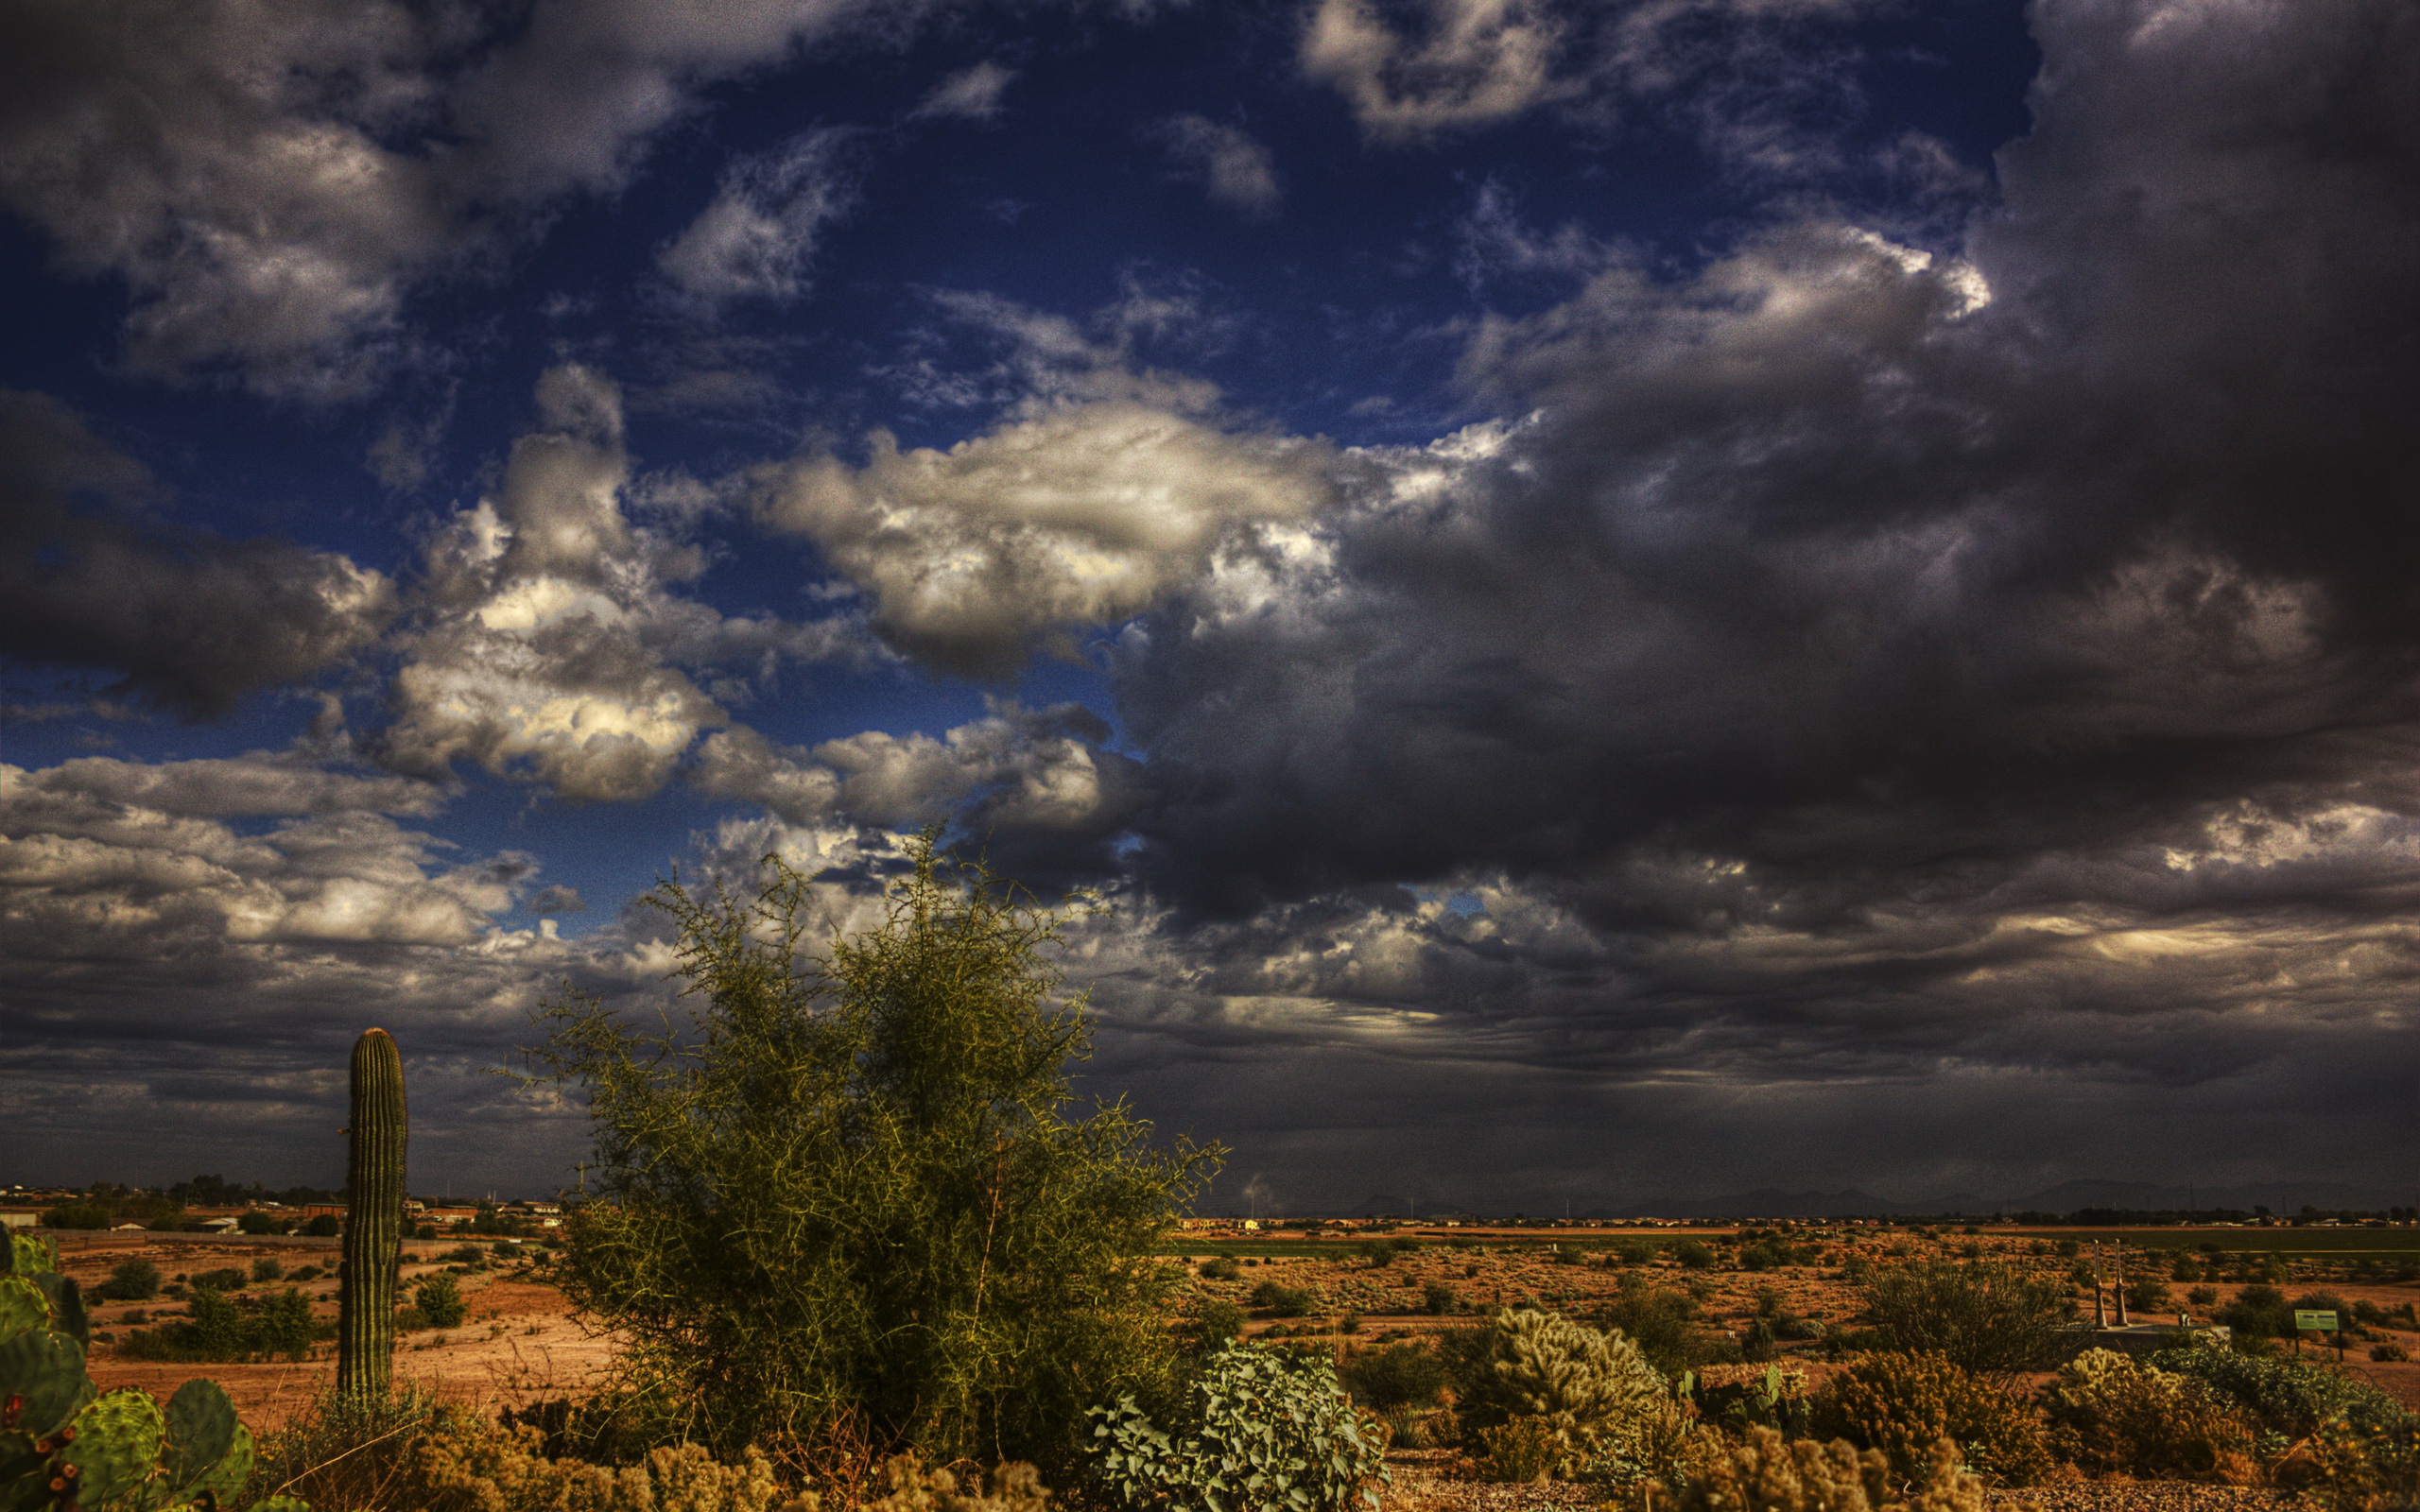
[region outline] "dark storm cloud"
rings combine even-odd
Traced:
[[[1787,1128],[1811,1166],[1853,1149],[1875,1180],[2023,1182],[2053,1104],[2066,1150],[2241,1151],[2244,1108],[2324,1106],[2336,1159],[2400,1181],[2397,1080],[2414,1073],[2408,999],[2415,970],[2414,613],[2406,396],[2419,391],[2420,21],[2407,7],[2042,5],[2035,129],[2001,154],[2002,200],[1974,220],[1961,255],[1900,247],[1824,212],[1781,220],[1686,276],[1617,261],[1560,307],[1482,325],[1463,364],[1469,391],[1507,416],[1426,448],[1361,451],[1312,549],[1223,561],[1134,625],[1115,662],[1125,734],[1148,754],[1139,872],[1167,903],[1159,958],[1101,978],[1121,1031],[1223,1066],[1218,1103],[1269,1081],[1272,1120],[1318,1091],[1338,1128],[1271,1135],[1271,1180],[1342,1202],[1338,1151],[1358,1138],[1376,1161],[1403,1117],[1345,1089],[1436,1081],[1420,1106],[1438,1169],[1486,1170],[1478,1143],[1558,1142],[1558,1116],[1502,1115],[1481,1087],[1531,1085],[1640,1139],[1679,1109],[1721,1122],[1689,1176],[1734,1180]],[[1938,1133],[1992,1107],[2009,1110],[2004,1135]],[[1208,1094],[1171,1080],[1160,1107],[1210,1114]],[[1963,1172],[1902,1152],[1952,1145]],[[1416,906],[1371,892],[1426,884]],[[1282,1072],[1250,1047],[1289,1043]]]
[[[124,688],[199,718],[221,714],[251,692],[305,680],[372,642],[393,611],[394,595],[387,578],[340,556],[273,540],[229,541],[202,529],[169,527],[148,509],[156,490],[146,470],[95,438],[78,417],[45,395],[0,391],[0,650],[24,659],[120,673]]]
[[[1843,898],[1918,884],[1929,866],[2191,831],[2204,806],[2250,795],[2287,813],[2362,793],[2396,799],[2416,640],[2401,397],[2419,387],[2409,247],[2420,242],[2420,24],[2399,7],[2161,8],[2044,6],[2037,130],[2005,153],[2005,203],[1976,222],[1967,262],[1929,257],[1824,218],[1782,225],[1682,282],[1617,267],[1551,312],[1486,325],[1465,362],[1473,390],[1529,419],[1420,454],[1370,454],[1357,501],[1330,524],[1328,558],[1284,574],[1285,612],[1228,613],[1212,585],[1145,621],[1121,669],[1122,706],[1168,801],[1145,818],[1158,877],[1202,905],[1236,909],[1331,886],[1499,866],[1588,884],[1618,913],[1618,858],[1650,841],[1832,881]]]

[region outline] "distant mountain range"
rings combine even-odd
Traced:
[[[2273,1181],[2224,1186],[2168,1186],[2144,1182],[2083,1179],[2021,1194],[1995,1197],[1959,1192],[1901,1202],[1857,1190],[1788,1192],[1775,1188],[1702,1198],[1671,1198],[1573,1211],[1574,1218],[1691,1217],[1804,1217],[1968,1215],[2026,1211],[2065,1214],[2090,1209],[2150,1211],[2269,1209],[2273,1214],[2291,1215],[2307,1206],[2322,1209],[2376,1209],[2420,1204],[2420,1183],[2400,1189],[2325,1181]],[[1406,1215],[1412,1210],[1398,1197],[1381,1194],[1364,1199],[1362,1213]]]

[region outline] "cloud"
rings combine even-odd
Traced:
[[[913,114],[917,118],[954,118],[986,122],[997,119],[1002,111],[1001,96],[1016,77],[1016,71],[987,59],[945,77],[917,108]]]
[[[544,0],[509,28],[473,11],[388,4],[266,6],[213,0],[198,5],[75,8],[25,18],[0,73],[0,193],[44,232],[62,266],[81,275],[124,277],[134,301],[126,327],[128,359],[139,369],[171,377],[221,371],[264,393],[320,401],[360,394],[416,349],[405,305],[427,283],[512,249],[568,195],[613,192],[631,180],[654,136],[691,112],[705,86],[777,63],[833,36],[901,37],[929,8],[869,6],[851,0],[761,0],[676,15],[636,0]],[[796,280],[802,203],[794,192],[765,213],[740,183],[701,226],[683,266],[755,289]],[[779,190],[780,166],[758,169]]]
[[[338,555],[271,540],[230,541],[199,529],[171,525],[154,511],[161,490],[144,467],[103,443],[67,408],[45,395],[0,391],[0,648],[29,661],[97,669],[121,676],[120,687],[198,718],[223,714],[253,692],[309,679],[372,644],[395,610],[395,590],[384,576]]]
[[[710,311],[737,299],[792,301],[807,292],[806,273],[821,228],[851,210],[856,196],[856,166],[849,151],[854,133],[844,129],[824,129],[802,134],[771,153],[738,161],[727,169],[716,198],[695,222],[659,254],[658,266],[681,297]]]
[[[1314,513],[1326,496],[1322,447],[1307,441],[1221,429],[1137,401],[1059,404],[946,450],[901,450],[887,432],[874,433],[862,467],[827,455],[804,457],[762,474],[757,512],[768,527],[812,538],[831,563],[872,598],[873,627],[903,650],[948,670],[997,677],[1022,664],[1036,639],[1055,630],[1115,623],[1145,609],[1174,584],[1201,573],[1219,553],[1272,550],[1287,526]]]
[[[1283,198],[1269,150],[1242,129],[1192,113],[1174,115],[1157,124],[1153,133],[1165,144],[1174,163],[1184,175],[1201,180],[1212,198],[1251,217],[1266,217],[1275,213]]]
[[[852,656],[856,636],[845,625],[806,626],[725,615],[670,588],[703,572],[701,555],[663,531],[632,524],[623,506],[632,482],[619,388],[592,369],[568,364],[547,370],[536,388],[543,428],[516,440],[494,493],[456,515],[430,542],[424,590],[429,609],[406,640],[389,689],[390,721],[375,737],[379,756],[401,771],[434,777],[467,759],[494,773],[542,781],[562,797],[586,800],[636,800],[661,788],[701,731],[728,723],[723,708],[684,671],[735,664],[766,673],[786,662]]]
[[[1580,84],[1555,75],[1554,63],[1564,43],[1562,26],[1544,6],[1526,0],[1430,0],[1428,34],[1415,44],[1392,28],[1364,0],[1320,0],[1305,28],[1299,56],[1305,74],[1345,94],[1364,133],[1384,143],[1415,141],[1447,129],[1490,124],[1575,94]]]

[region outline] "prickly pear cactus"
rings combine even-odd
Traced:
[[[165,1410],[147,1393],[130,1386],[96,1395],[85,1368],[86,1323],[75,1283],[58,1273],[48,1245],[11,1235],[0,1281],[0,1512],[204,1512],[233,1502],[251,1472],[253,1445],[224,1391],[211,1381],[189,1381],[172,1397]],[[281,1496],[256,1504],[255,1512],[309,1512],[304,1503]]]

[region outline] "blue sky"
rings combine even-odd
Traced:
[[[2412,391],[2415,23],[2388,0],[1968,3],[1861,0],[1309,0],[1262,6],[751,3],[691,16],[625,0],[429,7],[230,3],[18,9],[0,51],[0,925],[24,1177],[329,1177],[344,1043],[372,1021],[397,1033],[415,1081],[417,1182],[550,1187],[579,1147],[578,1109],[490,1074],[566,981],[639,1010],[664,998],[662,922],[631,903],[663,875],[742,877],[769,850],[819,868],[833,927],[861,925],[905,834],[932,822],[1037,888],[1100,891],[1067,962],[1098,1015],[1091,1086],[1237,1151],[1217,1202],[1354,1208],[1371,1194],[1544,1210],[1763,1185],[2017,1194],[2078,1176],[2217,1182],[2321,1177],[2411,1189],[2413,610],[2398,394]]]

